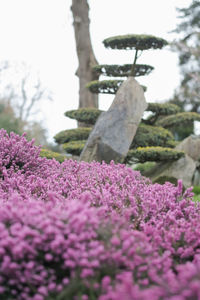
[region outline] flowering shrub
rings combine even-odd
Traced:
[[[56,159],[49,160],[39,156],[40,148],[34,146],[32,142],[27,142],[24,136],[20,137],[14,134],[7,135],[4,130],[0,130],[0,293],[0,299],[5,300],[90,300],[133,300],[158,299],[171,300],[200,299],[200,207],[192,201],[193,195],[190,188],[182,193],[182,184],[179,180],[177,187],[168,182],[163,185],[153,184],[146,178],[122,164],[89,163],[67,160],[60,164]]]

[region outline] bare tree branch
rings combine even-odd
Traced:
[[[45,100],[52,100],[51,94],[46,88],[42,87],[42,83],[36,74],[32,73],[27,66],[23,63],[17,65],[11,66],[6,63],[2,65],[2,69],[0,63],[0,76],[2,79],[0,90],[0,98],[4,98],[7,99],[7,104],[12,106],[14,109],[16,114],[21,120],[25,122],[31,118],[37,108],[40,101]],[[3,79],[7,78],[11,81],[3,83]],[[16,73],[14,80],[11,75]],[[3,76],[8,75],[10,76]]]

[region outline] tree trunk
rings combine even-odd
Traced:
[[[76,74],[79,78],[79,108],[88,107],[93,107],[98,108],[98,95],[92,93],[85,87],[88,82],[93,80],[97,80],[98,76],[93,72],[91,67],[98,64],[98,63],[94,55],[91,43],[89,28],[89,22],[90,24],[89,15],[89,6],[86,0],[72,0],[72,4],[71,9],[73,14],[74,24],[73,22],[75,35],[76,44],[76,48],[79,64]]]

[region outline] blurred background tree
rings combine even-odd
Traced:
[[[193,0],[189,7],[185,8],[181,8],[177,9],[181,22],[177,26],[174,32],[178,33],[179,39],[175,41],[172,45],[172,49],[178,52],[179,58],[179,64],[181,75],[181,80],[180,85],[175,92],[173,99],[171,99],[171,102],[180,106],[183,110],[187,111],[200,112],[200,0]]]
[[[52,99],[50,91],[43,87],[38,75],[24,63],[15,63],[7,61],[0,62],[0,127],[5,129],[9,132],[12,131],[18,134],[22,134],[24,131],[27,132],[27,138],[30,139],[34,138],[36,143],[45,146],[49,145],[47,138],[47,131],[42,124],[43,117],[40,110],[41,101],[48,101]]]
[[[23,125],[21,121],[15,115],[13,108],[9,105],[8,105],[4,99],[0,99],[0,128],[2,128],[6,129],[9,134],[12,131],[18,134],[22,134],[23,132]]]

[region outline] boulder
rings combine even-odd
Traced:
[[[179,179],[181,179],[185,188],[192,186],[193,182],[194,175],[196,170],[196,162],[190,157],[186,154],[185,156],[180,158],[179,160],[172,162],[164,163],[160,163],[156,165],[157,166],[152,169],[151,175],[150,177],[153,182],[157,182],[161,183],[161,179],[166,179],[163,181],[168,181],[173,182],[173,183]]]
[[[186,154],[196,161],[200,160],[200,136],[198,135],[191,135],[185,139],[181,142],[179,144],[176,148],[178,150],[184,151]]]
[[[104,161],[108,163],[112,160],[116,162],[122,162],[128,151],[136,132],[144,111],[147,107],[147,104],[145,100],[143,88],[139,84],[133,77],[129,77],[120,87],[116,94],[112,104],[107,112],[102,113],[98,119],[90,135],[80,156],[80,159],[88,162],[95,160],[100,162]]]

